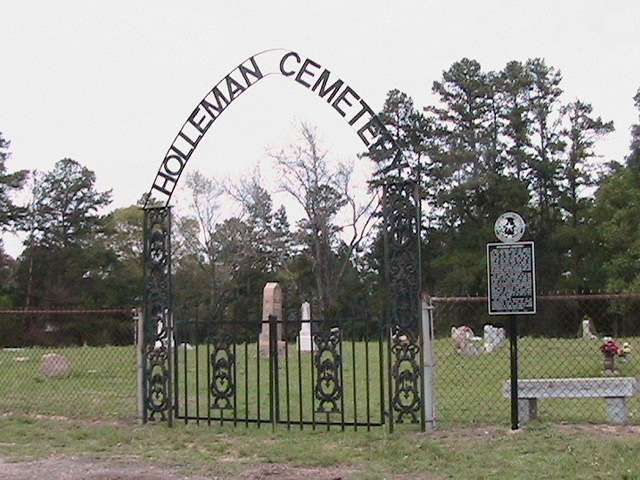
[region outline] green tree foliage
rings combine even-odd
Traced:
[[[302,210],[302,217],[291,226],[285,206],[276,206],[257,172],[231,187],[195,171],[185,176],[190,200],[186,213],[174,219],[174,280],[177,308],[196,305],[201,319],[258,320],[264,283],[277,280],[284,286],[286,307],[298,309],[303,300],[314,302],[314,318],[380,314],[383,310],[384,245],[378,201],[380,184],[417,185],[423,208],[422,242],[424,286],[436,294],[482,293],[486,287],[485,243],[494,240],[493,225],[499,214],[509,210],[520,212],[528,222],[527,238],[535,240],[539,290],[590,289],[637,290],[640,286],[640,120],[631,128],[631,143],[625,166],[604,162],[598,154],[598,142],[613,130],[613,124],[597,115],[590,103],[580,99],[564,101],[561,72],[541,59],[508,62],[501,70],[487,71],[476,60],[464,58],[452,64],[432,86],[433,104],[418,108],[410,96],[391,89],[379,116],[392,138],[379,143],[363,155],[376,164],[367,196],[354,192],[352,163],[332,163],[312,127],[302,125],[300,142],[272,154],[280,174],[281,188]],[[12,197],[25,184],[26,172],[7,173],[8,143],[0,137],[0,230],[19,228],[28,233],[24,251],[16,262],[4,255],[0,243],[0,305],[52,306],[73,305],[94,306],[139,304],[142,293],[141,243],[143,211],[134,205],[103,214],[111,193],[97,191],[94,173],[71,159],[60,160],[50,172],[32,173],[28,216]],[[414,211],[394,202],[390,215],[414,215]],[[640,111],[640,89],[633,99]],[[233,214],[226,208],[235,201]]]
[[[595,116],[591,105],[579,100],[566,104],[562,103],[561,73],[541,59],[508,62],[501,71],[485,71],[476,60],[464,58],[451,65],[431,87],[436,101],[424,108],[425,115],[419,114],[408,96],[396,90],[390,91],[380,116],[411,167],[402,174],[407,179],[421,179],[426,224],[423,228],[425,284],[429,290],[444,293],[465,293],[482,292],[486,288],[484,244],[494,239],[493,222],[502,213],[509,210],[520,212],[528,221],[528,237],[536,241],[540,289],[582,288],[597,277],[592,265],[585,261],[594,241],[589,197],[607,172],[598,168],[596,142],[614,129],[612,123]],[[369,155],[377,164],[388,165],[393,159],[394,152],[381,146]],[[394,172],[382,169],[384,178],[374,178],[375,182],[393,181]],[[379,245],[373,249],[381,255],[382,250]]]
[[[640,158],[640,116],[637,123],[631,127],[630,152],[626,159],[627,165],[619,169],[603,182],[596,193],[592,219],[592,226],[597,236],[596,248],[589,252],[591,257],[584,261],[594,263],[602,266],[603,273],[601,281],[608,288],[615,291],[638,291],[640,287],[640,210],[640,175],[638,159]],[[640,114],[640,88],[634,98],[635,105]]]
[[[245,321],[257,321],[261,315],[262,291],[266,282],[275,280],[282,274],[289,260],[292,238],[286,214],[283,206],[274,212],[271,196],[261,185],[258,174],[231,188],[226,188],[215,180],[206,177],[197,171],[187,176],[187,185],[190,190],[192,200],[188,215],[178,219],[179,246],[175,262],[177,295],[178,301],[206,306],[202,314],[212,318],[239,319]],[[226,190],[241,206],[242,214],[223,219],[220,206],[222,202],[231,200],[223,198]]]
[[[108,297],[105,301],[111,305],[134,306],[140,304],[143,292],[143,247],[142,243],[143,233],[143,210],[139,204],[116,209],[105,217],[103,231],[96,240],[104,251],[109,253],[108,258],[108,275],[105,275],[103,286]]]
[[[29,213],[30,231],[33,236],[31,240],[41,246],[58,248],[75,246],[79,247],[86,246],[104,226],[104,220],[99,211],[111,202],[111,191],[100,192],[95,189],[95,174],[75,160],[66,158],[57,162],[52,170],[42,175],[34,184],[33,199]]]
[[[300,130],[301,138],[299,143],[272,154],[280,173],[281,181],[280,186],[301,208],[304,213],[297,226],[296,236],[302,247],[302,253],[311,264],[315,282],[314,297],[321,318],[333,318],[340,312],[339,298],[345,277],[349,269],[353,268],[353,261],[356,250],[369,230],[373,216],[375,197],[371,196],[362,205],[355,198],[352,185],[353,163],[332,164],[318,141],[315,129],[302,123]],[[347,219],[343,223],[337,218],[343,213]]]
[[[626,159],[626,163],[629,168],[635,171],[640,171],[640,119],[639,122],[631,127],[631,138],[630,153]],[[640,87],[633,99],[635,106],[640,113]]]
[[[0,244],[0,308],[8,308],[14,306],[14,300],[15,286],[14,286],[16,262],[10,256],[5,253],[1,241]]]
[[[437,185],[436,208],[439,217],[437,231],[432,233],[432,239],[441,245],[432,266],[439,289],[451,292],[469,291],[480,292],[484,284],[485,267],[482,255],[478,255],[478,248],[491,236],[492,226],[496,217],[505,210],[515,210],[526,214],[529,197],[523,177],[528,140],[525,110],[521,105],[524,95],[518,89],[527,89],[526,75],[512,64],[503,72],[483,72],[478,62],[466,58],[453,64],[450,69],[444,72],[442,80],[434,82],[432,90],[438,100],[438,105],[425,107],[436,125],[430,151],[436,167],[433,182]],[[514,155],[510,163],[509,153]]]
[[[629,168],[625,168],[611,176],[598,191],[593,215],[598,230],[599,250],[592,251],[599,259],[598,265],[603,269],[606,276],[606,287],[614,291],[637,291],[640,287],[640,224],[638,220],[640,213],[640,178]]]
[[[604,122],[601,118],[592,116],[593,108],[588,104],[577,100],[566,105],[560,110],[565,119],[565,127],[562,133],[566,140],[568,148],[561,160],[561,174],[559,206],[563,213],[563,222],[557,229],[557,243],[566,256],[564,274],[561,285],[566,288],[581,291],[596,287],[598,273],[596,264],[589,261],[589,256],[597,247],[594,224],[591,217],[592,199],[589,190],[598,185],[606,173],[603,165],[596,162],[597,156],[593,148],[598,140],[614,130],[613,122]]]
[[[0,131],[0,232],[3,232],[12,227],[21,219],[25,212],[24,208],[14,203],[11,196],[12,193],[23,188],[28,172],[24,170],[13,172],[8,172],[6,163],[10,156],[9,148],[11,143],[4,139]]]
[[[95,187],[95,174],[72,159],[63,159],[56,163],[50,172],[35,175],[32,185],[32,198],[28,213],[22,222],[22,227],[28,234],[24,251],[20,259],[19,275],[26,305],[64,305],[75,304],[98,305],[104,303],[107,292],[101,290],[102,281],[108,275],[114,254],[105,248],[100,236],[104,231],[105,219],[99,212],[110,203],[111,192],[98,192]]]

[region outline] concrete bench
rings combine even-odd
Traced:
[[[554,398],[605,398],[607,402],[607,409],[609,421],[614,424],[625,424],[628,420],[628,412],[627,399],[640,392],[640,382],[633,377],[612,377],[608,378],[559,378],[537,379],[519,379],[518,384],[518,408],[520,425],[525,425],[529,420],[537,418],[537,399]],[[503,394],[506,398],[510,398],[510,381],[505,381],[503,388]]]

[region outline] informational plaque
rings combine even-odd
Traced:
[[[536,314],[535,262],[534,243],[527,240],[527,242],[502,243],[487,243],[488,285],[489,299],[488,306],[490,315]]]

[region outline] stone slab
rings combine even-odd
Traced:
[[[538,379],[523,379],[518,381],[518,398],[586,398],[629,397],[639,393],[638,381],[632,377],[596,377],[592,378],[560,378]],[[506,381],[503,386],[503,394],[506,398],[510,397],[510,381]]]

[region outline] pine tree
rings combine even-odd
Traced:
[[[640,172],[640,118],[637,124],[632,125],[631,130],[631,139],[630,152],[626,159],[627,166],[633,170],[633,171]],[[640,114],[640,87],[634,97],[634,103]]]
[[[99,211],[111,202],[111,190],[100,192],[95,187],[95,173],[74,160],[66,158],[56,162],[53,170],[44,174],[34,185],[33,202],[29,213],[34,239],[40,246],[61,248],[73,246],[84,246],[93,239],[92,235],[99,232],[104,225],[104,218]]]
[[[4,139],[0,131],[0,231],[5,231],[8,229],[15,227],[25,213],[25,208],[15,204],[11,198],[11,193],[22,189],[25,183],[28,171],[24,170],[8,173],[6,163],[10,156],[9,148],[11,143]]]
[[[528,100],[532,86],[532,78],[525,65],[517,61],[510,61],[499,74],[499,93],[503,107],[501,113],[504,122],[503,129],[503,134],[505,138],[505,145],[506,162],[510,171],[518,181],[526,178],[528,165],[530,161],[531,135],[532,128]]]

